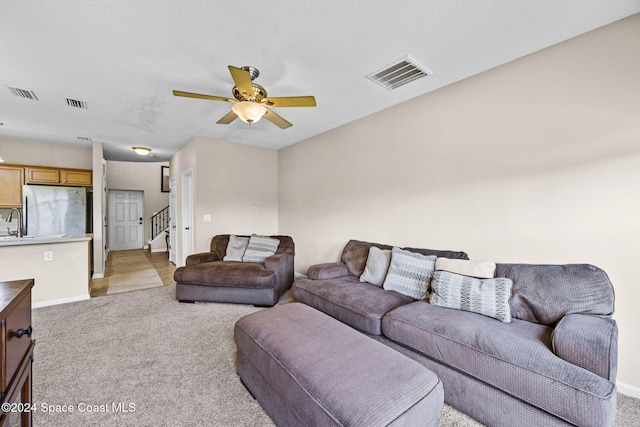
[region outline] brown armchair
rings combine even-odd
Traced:
[[[265,259],[263,263],[223,261],[229,241],[229,234],[214,236],[211,241],[210,251],[191,255],[186,260],[186,266],[176,269],[174,276],[176,283],[176,298],[181,302],[203,301],[241,303],[262,306],[273,306],[284,292],[290,288],[294,279],[294,264],[295,246],[291,236],[268,236],[280,240],[276,254]]]

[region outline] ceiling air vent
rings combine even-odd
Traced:
[[[9,88],[14,95],[20,97],[28,99],[37,100],[39,100],[33,91],[31,91],[17,88],[13,87],[9,87]]]
[[[421,66],[412,58],[408,55],[386,66],[382,69],[367,75],[366,77],[390,90],[392,90],[418,79],[433,74],[428,70]]]
[[[90,142],[93,140],[89,137],[83,136],[77,136],[77,139],[80,140]]]
[[[66,101],[69,106],[76,108],[84,109],[88,109],[87,104],[85,101],[83,101],[67,98]]]

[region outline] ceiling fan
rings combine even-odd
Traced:
[[[228,66],[230,72],[235,84],[232,90],[233,98],[229,98],[174,90],[174,96],[178,96],[228,102],[234,103],[232,111],[216,122],[220,124],[229,124],[238,117],[248,123],[255,123],[263,117],[280,128],[285,129],[293,125],[267,107],[316,107],[316,102],[314,96],[272,97],[267,97],[267,91],[262,87],[252,81],[260,75],[258,69],[249,66],[241,67]]]

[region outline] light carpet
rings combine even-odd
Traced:
[[[140,251],[114,251],[109,254],[112,258],[111,263],[111,269],[113,272],[109,277],[109,282],[107,290],[107,295],[151,288],[156,287],[163,286],[163,282],[155,269],[146,256]]]
[[[68,304],[33,309],[34,336],[36,340],[33,387],[33,399],[38,410],[34,415],[35,426],[52,426],[273,426],[273,422],[244,388],[235,373],[236,349],[233,340],[233,326],[240,317],[262,309],[253,306],[215,303],[182,304],[175,301],[175,285],[135,292],[101,297]],[[616,426],[633,426],[640,413],[640,401],[619,395],[619,412]],[[440,415],[440,426],[474,427],[482,425],[446,404]],[[63,404],[73,408],[73,412],[63,412]],[[53,409],[43,413],[42,406]]]

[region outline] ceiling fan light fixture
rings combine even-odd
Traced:
[[[237,103],[233,105],[232,109],[235,114],[243,121],[247,123],[254,123],[258,122],[267,111],[266,107],[259,103],[252,101],[243,101]]]
[[[144,147],[133,147],[133,150],[139,155],[145,156],[149,154],[152,150],[150,148]]]

